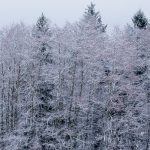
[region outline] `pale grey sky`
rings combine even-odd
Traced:
[[[99,10],[101,14],[103,22],[112,28],[112,27],[117,25],[122,26],[126,24],[131,22],[131,18],[135,12],[139,9],[142,9],[145,13],[145,14],[150,20],[150,0],[0,0],[0,27],[22,21],[28,24],[33,24],[41,13],[42,12],[54,23],[55,23],[60,26],[64,25],[66,21],[73,22],[77,20],[82,17],[82,15],[84,12],[87,5],[91,2],[95,3],[96,5],[97,10]]]

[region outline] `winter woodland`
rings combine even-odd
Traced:
[[[102,19],[94,4],[90,4],[87,8],[81,19],[74,23],[68,23],[63,27],[59,27],[51,24],[44,14],[40,16],[34,26],[29,26],[22,23],[6,27],[0,30],[0,150],[150,150],[150,25],[144,13],[140,10],[131,17],[133,24],[127,24],[123,29],[115,28],[111,34],[108,34],[106,25],[102,21]]]

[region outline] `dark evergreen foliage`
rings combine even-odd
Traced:
[[[148,25],[148,20],[145,16],[143,12],[140,10],[134,15],[134,16],[132,20],[135,28],[144,29],[146,29]]]

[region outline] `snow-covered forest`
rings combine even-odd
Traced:
[[[29,26],[22,23],[13,25],[0,30],[0,150],[150,150],[150,25],[147,18],[141,10],[131,16],[133,24],[127,24],[122,30],[116,27],[112,33],[108,35],[107,28],[94,4],[90,4],[87,8],[81,19],[74,23],[68,23],[63,27],[54,26],[44,14],[40,16],[33,26]]]

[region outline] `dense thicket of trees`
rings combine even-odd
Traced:
[[[51,26],[50,22],[43,14],[38,18],[37,22],[33,27],[27,26],[22,23],[1,30],[0,35],[0,149],[3,150],[150,150],[150,64],[149,60],[150,56],[150,29],[148,21],[141,10],[136,13],[132,19],[134,25],[128,25],[123,29],[116,28],[111,36],[106,33],[107,25],[103,24],[100,14],[95,9],[95,5],[91,4],[86,10],[82,18],[77,22],[72,24],[68,23],[62,28],[55,26]]]

